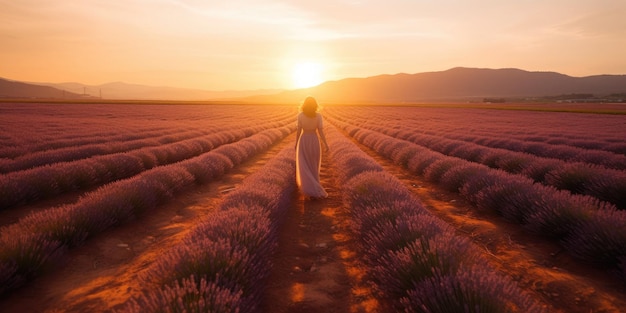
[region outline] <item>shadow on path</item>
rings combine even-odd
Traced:
[[[368,287],[362,282],[364,273],[357,262],[354,243],[348,232],[348,215],[341,202],[341,195],[336,183],[332,166],[328,166],[328,159],[324,158],[320,181],[330,195],[327,199],[307,200],[298,192],[294,193],[291,207],[279,235],[279,247],[273,258],[273,266],[261,310],[268,313],[295,312],[301,313],[324,312],[379,312],[378,303],[372,296]]]

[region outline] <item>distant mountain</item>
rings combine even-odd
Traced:
[[[93,86],[76,83],[25,83],[0,79],[0,97],[49,98],[71,98],[100,97],[104,99],[169,100],[225,100],[264,103],[262,102],[299,103],[306,95],[312,95],[326,103],[384,103],[454,101],[481,100],[485,98],[515,98],[544,97],[573,94],[591,94],[599,96],[621,93],[626,93],[626,75],[599,75],[583,77],[574,77],[554,72],[533,72],[517,69],[485,69],[456,67],[445,71],[410,74],[381,75],[363,78],[351,78],[326,82],[311,88],[284,91],[279,89],[242,91],[215,91],[166,87],[155,87],[117,82]]]
[[[0,98],[44,98],[48,99],[55,98],[62,98],[73,99],[84,98],[83,95],[66,91],[52,87],[36,85],[0,78]]]
[[[582,77],[573,77],[553,72],[531,72],[518,69],[482,69],[457,67],[445,71],[408,74],[382,75],[364,78],[351,78],[327,82],[311,88],[287,91],[272,96],[250,97],[250,101],[288,102],[292,103],[300,101],[307,95],[312,95],[324,102],[347,103],[361,103],[368,102],[377,103],[470,100],[488,97],[509,98],[540,97],[567,94],[577,94],[586,93],[600,95],[626,92],[626,75],[602,75]]]
[[[96,97],[101,97],[105,99],[123,99],[146,100],[185,100],[189,101],[198,100],[220,100],[258,95],[276,94],[283,91],[279,89],[238,91],[211,91],[207,90],[149,86],[119,82],[113,82],[100,85],[86,85],[78,83],[62,83],[58,84],[50,83],[33,83],[49,86],[82,94],[83,93]]]

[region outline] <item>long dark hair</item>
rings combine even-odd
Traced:
[[[310,117],[315,117],[317,112],[318,106],[317,102],[315,98],[311,96],[307,96],[309,97],[306,97],[302,104],[301,108],[303,113],[307,116]]]

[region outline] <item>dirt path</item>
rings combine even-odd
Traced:
[[[215,182],[193,188],[183,194],[177,195],[174,200],[129,223],[103,233],[91,239],[82,246],[71,250],[68,254],[64,266],[50,271],[24,287],[0,299],[0,312],[109,312],[140,292],[141,287],[138,283],[137,274],[144,270],[167,249],[175,244],[202,218],[213,211],[224,195],[234,188],[246,177],[255,172],[289,143],[290,139],[286,139],[265,152],[238,166]]]
[[[346,209],[342,207],[340,191],[336,181],[334,168],[328,159],[324,154],[320,179],[329,194],[328,199],[316,200],[306,200],[298,193],[294,195],[293,203],[280,234],[278,251],[273,258],[274,267],[269,280],[262,308],[263,312],[272,313],[294,312],[305,313],[322,312],[326,313],[339,312],[380,312],[381,305],[373,298],[370,290],[363,280],[364,271],[358,262],[354,248],[353,240],[349,235],[347,226],[348,218]]]
[[[400,179],[421,201],[427,209],[457,229],[457,234],[469,237],[484,250],[486,256],[497,270],[511,277],[523,288],[548,305],[550,312],[577,313],[604,312],[626,312],[626,286],[607,272],[581,263],[566,254],[557,243],[551,242],[542,237],[533,235],[519,225],[507,222],[495,213],[480,212],[456,193],[448,192],[414,175],[377,154],[372,150],[355,142],[359,147],[378,162],[388,172]]]

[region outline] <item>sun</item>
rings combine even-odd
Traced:
[[[314,86],[319,84],[323,82],[322,74],[323,70],[321,63],[306,61],[308,62],[299,62],[294,65],[292,74],[293,84],[295,88],[306,88]]]

